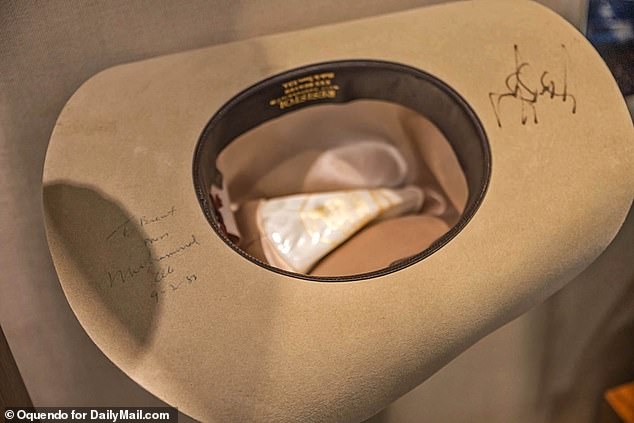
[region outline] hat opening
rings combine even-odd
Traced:
[[[405,65],[381,61],[352,60],[317,64],[288,71],[260,82],[235,96],[212,117],[201,135],[194,156],[194,185],[203,211],[213,229],[227,245],[248,259],[272,271],[306,279],[322,281],[346,281],[370,278],[396,271],[424,259],[447,243],[462,230],[477,210],[485,194],[490,175],[491,161],[488,142],[480,121],[462,97],[440,80],[420,70]]]

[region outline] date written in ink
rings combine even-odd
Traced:
[[[505,87],[502,91],[489,93],[489,99],[498,125],[501,129],[503,112],[508,102],[514,102],[519,103],[521,110],[520,120],[522,125],[526,125],[530,118],[534,124],[539,124],[539,105],[545,101],[557,101],[565,104],[573,115],[577,111],[577,97],[570,92],[568,85],[568,57],[566,47],[562,43],[562,63],[558,72],[552,72],[548,70],[542,70],[539,79],[529,77],[528,73],[532,70],[532,64],[528,61],[521,58],[518,46],[514,44],[514,70],[505,77],[504,82]]]
[[[158,303],[159,297],[166,294],[180,289],[197,281],[198,279],[197,274],[190,274],[180,280],[167,283],[166,285],[156,289],[151,292],[150,297]]]

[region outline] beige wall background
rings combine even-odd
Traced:
[[[161,402],[130,380],[93,345],[74,317],[59,286],[48,251],[42,222],[41,175],[48,140],[56,119],[66,101],[82,82],[101,70],[120,63],[250,37],[407,9],[440,1],[424,0],[308,1],[304,0],[126,1],[0,1],[0,320],[35,406],[124,406],[157,405]],[[485,338],[422,385],[392,405],[373,420],[393,423],[426,422],[593,422],[602,389],[634,377],[634,217],[632,213],[620,235],[594,266],[542,305]],[[549,0],[543,2],[583,29],[585,0]]]

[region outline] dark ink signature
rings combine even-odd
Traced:
[[[182,252],[190,248],[195,245],[200,245],[196,237],[192,233],[190,242],[185,243],[174,249],[162,255],[161,255],[154,259],[157,262],[159,262],[169,258]]]
[[[158,222],[169,217],[173,217],[176,211],[175,206],[172,206],[167,212],[158,216],[150,217],[142,216],[139,218],[139,222],[141,226],[144,226],[149,224]]]
[[[124,269],[119,269],[112,271],[106,271],[110,287],[113,287],[115,282],[125,283],[129,280],[137,276],[144,270],[148,273],[152,271],[151,264],[151,260],[147,260],[135,266],[129,266]]]
[[[169,237],[169,233],[168,232],[164,232],[164,233],[156,237],[151,237],[151,236],[145,239],[144,238],[144,242],[146,247],[151,245],[164,239]]]
[[[577,107],[577,98],[568,91],[568,75],[567,52],[566,47],[562,44],[561,46],[566,56],[563,65],[563,76],[557,81],[551,75],[551,71],[543,71],[538,81],[528,81],[525,72],[531,66],[529,62],[521,60],[518,46],[514,45],[515,70],[505,78],[506,91],[500,92],[489,92],[489,98],[499,127],[502,127],[501,118],[501,112],[502,100],[513,99],[520,102],[521,108],[521,122],[524,126],[531,115],[534,125],[539,123],[537,106],[539,101],[543,99],[552,100],[560,100],[565,103],[571,102],[571,112],[575,115]]]
[[[130,231],[128,224],[130,223],[131,219],[127,219],[127,220],[115,228],[106,238],[106,240],[108,240],[115,236],[116,234],[120,232],[123,237],[128,237],[129,235],[129,229]]]
[[[162,269],[154,272],[154,279],[153,279],[155,283],[159,283],[160,282],[166,278],[171,274],[175,272],[173,267],[168,265],[166,269]]]
[[[133,222],[138,224],[140,226],[145,226],[154,223],[159,222],[167,218],[174,216],[176,210],[174,205],[169,210],[159,215],[151,217],[142,216],[138,218],[129,218],[125,221],[116,227],[106,238],[107,241],[112,238],[119,233],[120,233],[122,237],[128,237],[130,233],[130,229],[129,224]]]
[[[159,222],[175,216],[176,208],[173,206],[161,213],[153,216],[130,217],[115,228],[106,238],[110,244],[117,244],[134,235],[134,230],[139,226],[146,226],[156,223],[157,229],[157,234],[149,234],[143,239],[143,243],[133,250],[141,255],[137,261],[127,258],[122,266],[117,266],[105,271],[107,282],[110,288],[117,289],[120,285],[146,283],[151,285],[151,297],[158,303],[160,296],[177,290],[196,281],[199,277],[194,273],[188,273],[192,270],[177,269],[172,264],[175,258],[186,255],[194,248],[201,245],[193,233],[186,240],[175,244],[173,234],[164,230],[165,226]],[[164,251],[160,252],[155,251],[157,248]]]
[[[200,244],[193,233],[190,240],[181,244],[164,254],[154,257],[146,244],[147,258],[137,264],[106,272],[107,279],[110,287],[114,286],[115,282],[124,284],[139,275],[144,271],[148,273],[152,274],[152,279],[156,284],[165,279],[175,271],[169,264],[166,269],[154,270],[154,265],[177,255],[184,254],[192,247]]]

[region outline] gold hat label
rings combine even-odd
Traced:
[[[295,79],[282,83],[283,96],[269,101],[269,106],[277,106],[281,109],[283,109],[309,101],[324,99],[332,99],[336,97],[339,86],[333,83],[335,76],[335,72],[322,72]]]

